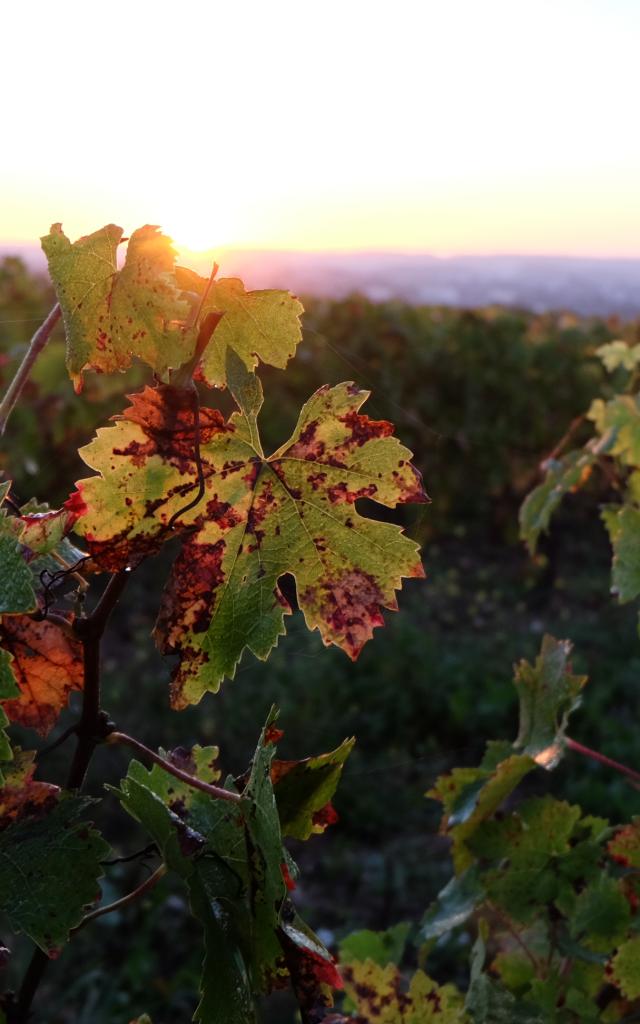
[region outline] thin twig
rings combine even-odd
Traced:
[[[52,752],[64,743],[69,738],[78,732],[79,724],[77,721],[67,728],[56,740],[39,750],[36,754],[36,760],[39,760]]]
[[[114,731],[107,736],[106,740],[107,744],[121,744],[129,746],[144,758],[156,764],[191,787],[206,793],[214,798],[236,803],[240,802],[242,796],[229,790],[204,782],[196,777],[178,768],[143,744],[125,733]]]
[[[58,626],[63,633],[69,637],[77,640],[77,634],[74,628],[73,622],[66,618],[62,615],[54,612],[45,611],[38,611],[30,616],[35,621],[46,621]]]
[[[500,907],[493,903],[488,903],[492,910],[501,921],[503,925],[511,936],[516,942],[530,961],[537,975],[542,970],[542,965],[535,956],[515,929],[508,916],[504,913]]]
[[[61,316],[60,306],[56,303],[44,321],[33,336],[23,359],[0,405],[0,437],[4,433],[8,421],[26,383],[35,360],[46,345],[53,330]]]
[[[581,754],[610,768],[616,771],[630,779],[636,787],[640,785],[640,773],[629,767],[577,742],[566,736],[566,744],[567,748]]]
[[[102,916],[122,909],[138,900],[157,884],[167,874],[167,866],[163,863],[142,883],[134,890],[128,894],[110,904],[98,908],[84,916],[78,925],[70,931],[70,935],[74,935],[92,921]]]
[[[99,863],[104,866],[112,866],[123,863],[128,863],[137,859],[143,859],[159,851],[156,843],[152,842],[143,848],[129,855],[103,860]]]

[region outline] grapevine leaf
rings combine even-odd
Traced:
[[[485,821],[468,843],[476,857],[495,862],[497,866],[483,873],[483,881],[489,899],[503,907],[511,918],[527,923],[542,904],[553,903],[561,894],[565,885],[562,870],[558,868],[558,859],[571,855],[570,841],[580,817],[580,808],[547,797],[525,801],[517,812],[499,820]]]
[[[279,817],[271,776],[271,769],[275,748],[269,737],[276,715],[272,710],[262,731],[253,759],[248,781],[242,795],[248,806],[246,817],[250,870],[251,902],[254,920],[254,931],[252,945],[255,972],[261,987],[269,988],[271,977],[276,977],[283,952],[277,934],[281,912],[287,892],[282,870],[284,860]]]
[[[454,876],[441,891],[432,905],[424,915],[419,933],[421,941],[437,938],[464,923],[474,912],[484,898],[484,890],[476,868],[472,866],[459,876]]]
[[[20,528],[19,539],[22,545],[38,556],[43,556],[60,551],[67,535],[71,530],[78,516],[77,511],[70,507],[54,510],[34,502],[30,502],[21,508],[19,516],[11,522],[14,527]]]
[[[588,678],[571,674],[569,662],[572,646],[568,640],[559,641],[546,634],[543,639],[540,653],[533,666],[524,659],[516,666],[514,682],[520,701],[520,728],[514,747],[519,751],[530,756],[539,764],[549,769],[555,767],[560,759],[564,748],[564,735],[570,714],[578,706],[580,693]]]
[[[382,621],[382,608],[397,609],[395,593],[404,577],[425,575],[414,544],[398,526],[364,518],[353,509],[358,497],[368,497],[388,506],[427,499],[407,449],[391,436],[393,427],[385,421],[373,421],[357,412],[368,395],[350,383],[321,388],[305,405],[291,440],[266,460],[253,442],[253,418],[238,412],[226,423],[217,410],[200,409],[200,450],[204,495],[194,507],[186,508],[199,492],[200,480],[194,456],[194,412],[191,392],[173,387],[148,388],[132,398],[132,404],[114,426],[101,431],[81,455],[101,475],[79,482],[75,504],[85,503],[75,528],[84,539],[96,565],[111,572],[157,551],[173,532],[188,532],[164,595],[155,632],[161,651],[182,657],[173,677],[172,698],[175,708],[198,701],[206,690],[216,691],[225,675],[232,678],[245,646],[264,660],[284,630],[283,615],[290,610],[277,582],[288,572],[296,579],[299,604],[310,629],[318,628],[325,644],[337,644],[354,659]]]
[[[327,1009],[333,1007],[333,989],[343,989],[343,980],[337,968],[335,960],[312,930],[296,915],[290,919],[282,922],[279,932],[279,936],[293,988],[304,1021],[328,1020],[330,1024],[331,1018],[326,1016]]]
[[[612,961],[613,981],[627,999],[632,1000],[640,998],[640,936],[634,936],[620,946]]]
[[[535,1008],[517,1000],[515,996],[484,973],[472,980],[466,999],[465,1006],[474,1024],[544,1024],[547,1019],[538,1014]]]
[[[204,1024],[256,1024],[255,1006],[245,963],[240,948],[231,941],[225,915],[219,904],[214,905],[200,876],[196,872],[189,884],[191,910],[203,927],[205,939],[205,952],[200,989],[201,997],[193,1019]]]
[[[607,446],[607,453],[618,457],[626,465],[640,468],[640,402],[636,396],[626,395],[619,395],[607,402],[601,399],[594,400],[587,415],[594,423],[599,434],[610,440]]]
[[[640,593],[640,510],[629,505],[608,507],[602,510],[602,517],[608,531],[613,551],[612,566],[612,589],[622,604],[635,599]]]
[[[174,269],[174,252],[169,238],[159,233],[158,227],[147,225],[133,232],[129,241],[124,266],[119,270],[117,264],[117,249],[122,240],[122,228],[111,224],[72,244],[63,232],[60,224],[54,224],[49,235],[42,237],[42,244],[62,311],[67,338],[67,367],[77,392],[81,390],[83,372],[88,369],[105,372],[127,369],[134,355],[146,362],[161,376],[171,367],[179,367],[189,356],[181,327],[174,322],[186,318],[189,308],[176,283]]]
[[[439,986],[421,970],[416,971],[410,981],[408,991],[404,991],[401,974],[396,966],[391,964],[382,967],[371,960],[349,962],[341,967],[346,993],[354,1007],[358,1020],[379,1022],[379,1024],[429,1024],[433,1021],[439,1024],[462,1024],[469,1019],[465,1013],[462,996],[453,985]]]
[[[10,518],[0,511],[0,614],[15,614],[35,611],[37,606],[36,596],[32,583],[32,575],[23,557],[19,542],[20,538],[16,536],[15,529]]]
[[[438,778],[434,786],[426,795],[443,803],[445,811],[440,830],[453,840],[453,856],[456,873],[461,874],[469,867],[473,859],[467,844],[481,823],[492,815],[516,787],[525,775],[535,768],[535,761],[527,755],[512,754],[495,763],[495,759],[504,751],[501,743],[493,750],[491,743],[479,768],[455,768],[448,774]]]
[[[371,960],[381,967],[385,967],[388,963],[399,964],[404,952],[411,926],[407,921],[395,925],[385,931],[377,932],[366,929],[351,934],[341,941],[339,949],[341,963],[357,961]]]
[[[532,554],[535,552],[540,534],[547,531],[552,516],[566,495],[579,489],[586,483],[600,451],[599,446],[590,444],[586,448],[569,452],[559,459],[549,459],[544,465],[546,479],[529,493],[520,509],[519,518],[521,539],[526,542]]]
[[[80,817],[93,800],[77,797],[64,797],[48,812],[23,818],[0,833],[0,906],[14,931],[26,933],[48,956],[55,957],[68,938],[70,932],[82,919],[86,907],[94,903],[99,894],[98,880],[103,874],[100,862],[109,853],[109,845]]]
[[[44,813],[56,803],[60,792],[57,786],[34,779],[35,770],[34,753],[16,749],[13,764],[3,766],[5,781],[0,791],[0,830],[4,829],[26,816]]]
[[[19,696],[0,697],[4,709],[10,720],[34,729],[45,737],[55,724],[61,711],[66,707],[70,693],[83,688],[84,674],[81,643],[65,633],[59,624],[47,620],[37,621],[25,615],[6,615],[0,621],[0,644],[4,652],[0,665],[3,678],[8,678],[8,673],[12,673]]]
[[[304,310],[299,300],[286,291],[274,290],[245,291],[243,283],[234,277],[211,282],[192,272],[178,267],[177,279],[184,288],[202,296],[206,292],[206,298],[199,315],[203,319],[210,313],[223,313],[222,318],[216,329],[214,342],[207,346],[201,363],[200,376],[210,385],[219,387],[227,384],[227,361],[229,349],[235,352],[249,370],[253,371],[260,361],[279,368],[285,368],[302,337],[300,317]]]
[[[616,340],[605,344],[596,349],[596,353],[602,361],[605,367],[609,372],[613,372],[620,367],[630,371],[634,369],[640,361],[640,345],[629,346],[624,340]]]
[[[598,951],[607,951],[619,942],[625,935],[630,922],[630,911],[629,904],[622,891],[619,881],[606,875],[602,875],[587,886],[578,896],[571,921],[571,935],[575,938],[581,938],[589,947]]]
[[[312,835],[324,832],[327,826],[336,820],[337,816],[331,804],[331,800],[337,788],[344,764],[353,747],[355,739],[345,740],[335,751],[298,761],[273,760],[271,768],[271,773],[282,833],[304,841]]]
[[[631,823],[618,829],[608,844],[607,851],[614,860],[626,867],[640,870],[640,817],[635,817]]]

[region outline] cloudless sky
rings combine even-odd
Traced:
[[[58,220],[73,239],[113,220],[128,231],[146,222],[161,224],[182,245],[197,249],[216,247],[383,249],[453,252],[526,252],[640,256],[640,153],[638,63],[640,44],[640,0],[206,0],[113,0],[99,5],[82,0],[34,0],[2,7],[0,241],[34,241]]]

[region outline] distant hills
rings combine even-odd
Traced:
[[[216,254],[223,276],[240,276],[250,288],[283,287],[296,293],[341,298],[353,292],[360,292],[375,300],[399,299],[418,304],[435,304],[459,307],[472,307],[496,304],[529,309],[538,312],[566,310],[585,315],[632,317],[640,315],[640,259],[619,259],[508,255],[438,257],[426,254],[408,254],[377,252],[326,252],[320,253],[273,251],[230,250]],[[36,246],[0,244],[0,255],[19,254],[33,270],[45,270],[42,254]],[[195,268],[206,274],[209,265],[203,261]]]

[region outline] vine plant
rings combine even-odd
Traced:
[[[160,602],[154,636],[160,651],[175,658],[170,703],[180,710],[232,678],[245,649],[264,660],[277,642],[291,608],[278,583],[285,573],[295,578],[297,602],[309,627],[355,659],[388,608],[394,609],[402,578],[424,576],[416,545],[396,525],[362,517],[354,505],[363,496],[387,506],[428,500],[408,450],[392,436],[392,425],[360,414],[368,394],[350,382],[320,389],[304,406],[292,437],[272,455],[264,455],[258,425],[263,390],[255,370],[260,362],[284,369],[300,340],[301,303],[285,291],[246,292],[240,280],[218,278],[216,266],[208,280],[176,264],[171,241],[150,225],[133,232],[122,264],[117,260],[123,230],[111,224],[72,244],[56,224],[42,242],[59,302],[39,329],[0,406],[2,433],[35,361],[61,316],[65,325],[67,367],[77,392],[87,371],[113,373],[127,369],[134,357],[150,366],[154,378],[80,453],[94,474],[79,482],[61,509],[20,501],[7,480],[0,487],[0,670],[2,789],[0,793],[0,906],[14,932],[27,933],[37,947],[18,993],[4,993],[1,1012],[10,1024],[40,1019],[36,995],[46,967],[80,928],[141,896],[170,870],[187,884],[192,912],[201,925],[205,947],[200,999],[193,1019],[209,1024],[248,1024],[256,1019],[256,997],[290,984],[307,1022],[330,1015],[333,989],[343,986],[333,957],[298,915],[291,898],[298,870],[282,841],[289,836],[306,841],[336,820],[331,801],[353,739],[329,753],[294,762],[275,758],[280,733],[274,709],[263,726],[252,762],[243,777],[222,779],[215,747],[156,753],[109,719],[101,689],[101,643],[112,612],[135,568],[175,537],[182,542]],[[109,906],[99,902],[99,881],[110,846],[85,817],[95,800],[81,794],[88,767],[98,745],[128,747],[136,755],[120,785],[107,794],[146,829],[160,863],[147,882]],[[12,747],[4,728],[10,721],[49,734],[73,691],[81,691],[81,717],[56,743],[75,735],[76,745],[64,790],[36,777],[34,754]],[[228,387],[238,409],[228,419],[200,396],[201,390]],[[93,579],[106,580],[95,600]]]
[[[245,649],[265,660],[284,631],[284,617],[292,612],[280,580],[290,574],[306,625],[354,659],[395,601],[403,578],[424,576],[416,545],[396,525],[366,518],[355,509],[360,497],[388,506],[428,500],[418,473],[388,422],[371,420],[359,411],[368,395],[352,383],[321,387],[305,404],[291,438],[269,457],[263,452],[258,424],[263,395],[257,370],[261,362],[284,369],[300,341],[301,303],[284,291],[247,292],[240,281],[177,268],[170,240],[149,225],[132,233],[123,262],[117,259],[123,231],[112,224],[72,244],[56,224],[42,241],[59,301],[36,334],[0,406],[1,435],[36,360],[60,317],[65,323],[68,374],[79,392],[86,372],[115,373],[141,359],[154,377],[80,453],[93,474],[78,482],[62,509],[20,500],[6,480],[0,488],[0,907],[12,930],[30,936],[36,947],[19,991],[0,998],[0,1024],[47,1020],[36,996],[46,968],[80,929],[140,898],[171,872],[183,882],[205,941],[200,997],[193,1019],[204,1024],[254,1024],[258,996],[289,985],[304,1024],[587,1024],[640,1021],[640,818],[620,827],[545,794],[515,800],[516,789],[557,765],[567,750],[597,760],[639,786],[640,774],[566,737],[567,724],[587,680],[570,669],[571,643],[545,636],[538,660],[515,667],[521,723],[515,743],[490,742],[478,768],[457,768],[438,779],[428,794],[443,805],[442,833],[451,841],[454,875],[418,924],[401,923],[386,933],[357,932],[342,943],[339,964],[294,909],[297,867],[283,840],[307,840],[336,821],[331,802],[354,741],[298,762],[277,759],[277,710],[268,714],[246,773],[223,779],[216,747],[153,751],[108,718],[101,687],[101,645],[112,612],[134,570],[176,537],[181,544],[159,604],[154,636],[161,653],[175,658],[169,699],[178,711],[232,678]],[[546,478],[522,508],[522,532],[532,549],[565,492],[580,487],[599,464],[624,501],[603,513],[614,548],[614,585],[623,600],[640,595],[640,405],[633,391],[640,350],[616,343],[601,352],[608,366],[631,373],[626,393],[591,407],[597,434],[581,449],[562,456],[564,440],[546,464]],[[158,866],[140,886],[111,903],[102,903],[98,885],[111,847],[87,818],[96,798],[82,795],[87,770],[98,746],[129,748],[135,756],[119,785],[106,793],[146,829]],[[35,754],[18,748],[5,731],[11,722],[49,735],[73,691],[81,692],[81,717],[50,745],[76,739],[64,789],[35,776]],[[466,992],[401,968],[405,946],[417,947],[421,960],[452,931],[460,928],[476,932]],[[211,388],[228,387],[237,409],[226,419],[210,400]],[[343,988],[346,999],[336,1011],[332,995]]]

